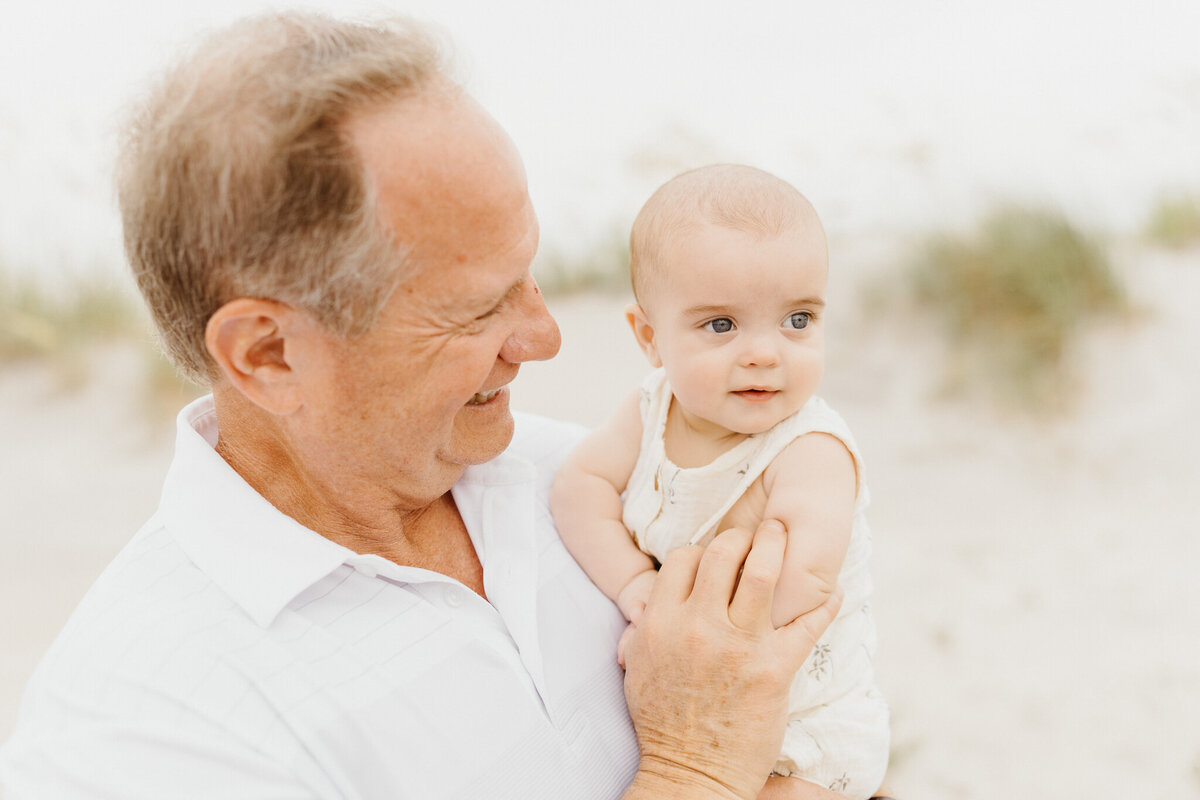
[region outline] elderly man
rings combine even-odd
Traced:
[[[627,675],[615,662],[624,620],[567,556],[546,513],[546,496],[555,466],[579,434],[572,426],[509,414],[507,387],[524,361],[554,356],[560,337],[529,270],[539,233],[518,154],[500,127],[440,70],[435,50],[419,31],[364,27],[309,16],[251,20],[213,38],[157,88],[125,142],[119,182],[128,256],[169,355],[188,376],[212,386],[212,395],[185,408],[159,510],[99,579],[32,679],[0,776],[11,800],[42,798],[747,798],[761,791],[781,740],[786,686],[833,612],[832,606],[774,631],[768,611],[783,546],[781,530],[731,531],[703,553],[687,550],[666,564],[642,624],[627,637]]]

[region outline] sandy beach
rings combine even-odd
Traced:
[[[881,681],[893,706],[892,790],[901,798],[1005,799],[1014,797],[1200,799],[1200,546],[1200,427],[1193,419],[1200,402],[1200,253],[1117,247],[1117,266],[1141,310],[1135,323],[1110,322],[1093,331],[1079,356],[1085,387],[1076,412],[1056,422],[1001,417],[966,400],[936,400],[939,343],[904,315],[870,317],[858,307],[857,292],[890,264],[890,244],[835,244],[829,366],[822,394],[849,420],[865,455],[873,501],[875,608],[881,633]],[[0,740],[13,729],[23,684],[71,610],[105,564],[153,510],[171,447],[171,426],[149,418],[128,387],[136,383],[137,359],[119,349],[97,351],[88,383],[67,389],[51,369],[34,364],[7,365],[0,372],[0,484],[3,494],[0,575]],[[515,408],[596,424],[647,369],[621,319],[625,298],[588,295],[551,299],[565,337],[562,353],[551,363],[527,365],[513,390]]]

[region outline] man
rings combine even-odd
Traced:
[[[16,733],[5,748],[1,776],[9,797],[582,798],[747,798],[759,793],[779,745],[788,682],[834,611],[830,606],[777,631],[768,620],[783,545],[782,530],[731,531],[703,553],[688,550],[666,564],[641,625],[626,641],[627,677],[614,662],[623,619],[566,555],[545,510],[552,470],[579,434],[565,425],[524,417],[517,434],[506,391],[522,362],[554,356],[560,337],[529,271],[539,234],[517,152],[497,124],[440,71],[435,50],[421,34],[291,16],[250,21],[218,34],[166,79],[136,121],[123,151],[120,192],[128,256],[170,356],[187,375],[212,386],[212,395],[184,409],[160,509],[97,582],[31,681]]]

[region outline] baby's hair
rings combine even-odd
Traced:
[[[733,164],[715,164],[687,171],[671,179],[653,193],[635,219],[630,236],[630,270],[635,298],[642,303],[651,279],[666,250],[675,238],[702,225],[712,225],[764,237],[774,237],[800,224],[820,223],[812,206],[802,194],[787,182],[767,172],[750,166]]]

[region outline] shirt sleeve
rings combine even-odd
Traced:
[[[280,800],[314,800],[319,796],[286,769],[203,719],[177,715],[174,724],[144,720],[90,720],[82,713],[69,726],[56,731],[21,731],[5,746],[0,763],[0,787],[6,800],[37,800],[44,798],[68,800],[159,800],[163,798],[236,800],[268,797]]]

